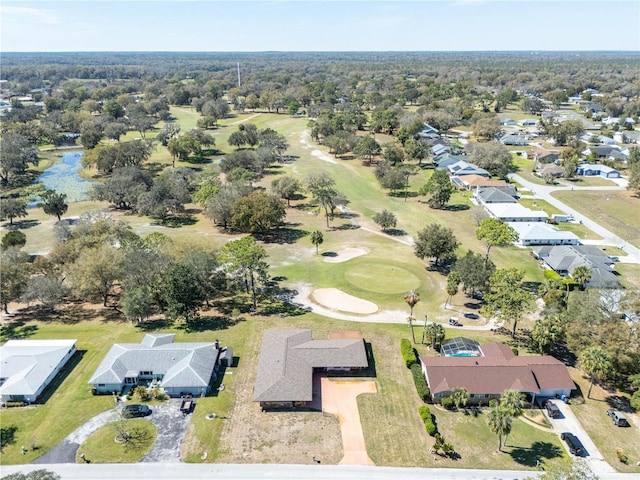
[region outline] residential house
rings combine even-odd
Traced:
[[[432,139],[436,139],[440,137],[438,129],[435,128],[425,123],[422,130],[418,133],[419,138]]]
[[[433,157],[433,162],[436,166],[436,168],[441,169],[445,169],[449,166],[461,161],[463,161],[468,157],[460,155],[455,155],[448,153],[444,153]]]
[[[500,125],[505,126],[516,126],[516,122],[512,119],[505,117],[499,117],[499,119]]]
[[[603,112],[601,105],[597,103],[592,103],[587,104],[584,109],[584,112],[590,112],[593,114],[602,114]]]
[[[611,167],[605,165],[584,163],[577,166],[576,173],[583,176],[600,176],[604,178],[621,178],[621,175],[619,171]]]
[[[493,204],[486,204],[485,208],[492,217],[497,218],[505,222],[546,222],[548,219],[548,215],[543,211],[534,211],[529,209],[518,203],[513,204],[507,203],[495,203]]]
[[[478,175],[472,174],[460,177],[459,181],[463,188],[467,190],[472,190],[478,187],[506,187],[510,185],[504,180],[492,180],[486,177]]]
[[[537,126],[539,123],[540,122],[536,119],[523,119],[517,122],[519,126],[526,127]]]
[[[502,203],[516,203],[517,192],[513,186],[510,185],[506,187],[477,187],[474,191],[474,198],[479,205]]]
[[[499,398],[506,389],[516,390],[525,394],[533,402],[538,398],[551,398],[562,395],[569,397],[572,390],[576,388],[565,365],[552,356],[515,355],[509,346],[501,343],[491,342],[479,346],[476,354],[461,356],[444,356],[434,357],[420,356],[420,363],[434,402],[440,402],[443,397],[450,396],[455,389],[465,388],[469,394],[469,403],[487,405],[490,399]]]
[[[588,143],[613,146],[616,149],[616,139],[602,135],[592,134],[584,134],[580,136],[580,139],[586,143]]]
[[[452,176],[456,176],[460,177],[466,175],[470,175],[472,174],[480,176],[489,177],[488,171],[468,162],[464,161],[459,161],[455,163],[448,166],[447,169]]]
[[[528,159],[534,160],[535,162],[547,164],[552,163],[559,161],[560,156],[557,151],[550,151],[538,146],[536,148],[526,151],[523,156]]]
[[[614,272],[614,260],[595,246],[587,245],[576,245],[574,246],[542,246],[533,248],[534,255],[545,264],[548,268],[552,269],[562,276],[571,276],[571,274],[578,266],[588,266],[591,270],[591,277],[586,286],[597,288],[614,288],[619,287],[619,282]]]
[[[600,145],[596,146],[589,146],[581,153],[586,156],[593,156],[598,159],[604,159],[609,158],[618,159],[623,161],[626,160],[626,155],[617,146],[609,145]]]
[[[207,393],[219,370],[222,351],[218,342],[174,342],[175,334],[161,333],[145,334],[140,343],[121,343],[113,345],[88,382],[96,393],[122,392],[131,387],[153,383],[164,389],[167,394],[174,397],[184,394],[200,395]]]
[[[529,144],[530,137],[527,135],[511,133],[510,134],[506,134],[502,136],[499,140],[503,145],[520,146],[524,146]]]
[[[38,340],[26,339],[28,340],[10,340],[0,347],[0,397],[3,402],[10,401],[36,402],[45,389],[73,356],[76,351],[76,339]]]
[[[580,244],[580,238],[572,232],[559,230],[559,229],[547,223],[537,222],[530,223],[520,222],[508,223],[518,234],[518,239],[517,244],[521,246],[548,245],[576,245]]]
[[[328,340],[313,340],[311,329],[269,329],[264,332],[258,363],[253,395],[253,400],[260,403],[262,409],[280,408],[310,407],[314,399],[313,378],[315,372],[336,370],[341,371],[361,370],[367,368],[368,360],[364,341],[360,332],[330,332]]]
[[[446,139],[440,139],[434,140],[431,144],[431,151],[434,156],[436,156],[451,152],[451,147]]]
[[[565,169],[559,165],[553,164],[545,164],[541,165],[538,165],[536,171],[540,177],[544,178],[548,176],[553,176],[551,177],[558,178],[564,176],[565,172]]]

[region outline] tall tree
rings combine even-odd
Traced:
[[[508,389],[501,394],[500,400],[500,406],[506,410],[512,417],[517,417],[522,415],[525,404],[525,397],[523,393],[516,390]]]
[[[462,406],[466,406],[470,398],[470,394],[466,388],[457,388],[452,391],[451,397],[454,402],[456,409],[458,409]]]
[[[512,332],[512,337],[515,337],[517,325],[523,314],[529,310],[530,306],[534,299],[534,296],[522,288],[522,281],[525,271],[515,268],[497,270],[492,274],[489,280],[490,289],[485,296],[487,303],[484,310],[492,314],[497,314],[500,319],[511,321],[513,325]]]
[[[591,268],[585,265],[575,267],[571,273],[571,276],[574,280],[580,287],[583,290],[591,278],[592,272]]]
[[[601,346],[591,346],[583,351],[579,356],[580,363],[585,372],[589,375],[590,381],[590,386],[588,392],[587,398],[590,398],[591,391],[595,380],[605,380],[611,370],[611,359]]]
[[[460,244],[454,234],[452,228],[444,227],[437,223],[433,223],[418,232],[414,247],[414,252],[417,257],[421,259],[428,258],[434,258],[437,267],[439,262],[445,260],[455,258],[455,251]]]
[[[469,250],[464,256],[457,259],[453,270],[457,272],[463,285],[465,292],[472,294],[477,291],[485,291],[488,285],[489,279],[495,270],[495,266],[490,259],[487,263],[481,254],[475,253]]]
[[[26,289],[29,276],[29,255],[16,247],[4,249],[0,252],[0,301],[6,314],[8,314],[8,303],[18,300]]]
[[[3,133],[0,143],[0,180],[5,185],[12,182],[12,179],[25,173],[29,164],[38,165],[38,159],[37,150],[33,147],[25,136],[15,133]]]
[[[511,432],[512,422],[512,418],[506,410],[498,405],[490,410],[488,417],[488,426],[492,432],[498,435],[499,439],[499,451],[502,451],[502,444],[503,437],[505,437]]]
[[[445,170],[435,170],[425,185],[421,188],[419,193],[422,195],[429,195],[427,202],[430,207],[442,209],[450,199],[455,189],[454,188],[449,176]]]
[[[162,293],[167,306],[165,313],[168,318],[174,320],[182,318],[188,323],[197,318],[199,313],[199,310],[205,298],[202,290],[196,287],[198,281],[193,271],[189,266],[182,264],[177,264],[170,267],[163,279],[162,288]]]
[[[221,251],[220,256],[220,260],[227,274],[233,279],[243,283],[247,293],[251,292],[252,296],[254,310],[257,309],[257,284],[266,282],[269,266],[265,260],[267,256],[265,249],[256,242],[255,238],[250,235],[241,239],[232,241],[226,244]]]
[[[296,197],[301,188],[300,182],[296,178],[289,176],[284,176],[273,180],[271,183],[271,189],[273,193],[283,199],[287,200],[287,206],[291,206],[290,201]]]
[[[121,249],[105,244],[93,249],[87,249],[82,252],[70,269],[70,277],[74,294],[81,298],[90,301],[101,299],[104,307],[108,307],[108,300],[118,282],[123,278],[123,253]]]
[[[320,253],[319,252],[319,245],[323,244],[324,238],[322,232],[321,233],[318,229],[311,234],[311,241],[316,247],[316,254]]]
[[[45,190],[45,192],[41,194],[42,204],[41,204],[44,212],[49,215],[57,217],[59,222],[61,220],[61,216],[65,214],[68,208],[68,205],[66,201],[67,197],[66,193],[59,193],[54,190]]]
[[[13,224],[13,219],[17,217],[26,217],[27,215],[26,206],[25,202],[19,199],[13,198],[8,198],[3,200],[0,204],[1,209],[0,214],[2,218],[9,218],[11,227]]]
[[[370,163],[374,156],[380,154],[381,150],[381,147],[375,139],[374,137],[370,136],[361,137],[361,138],[354,148],[354,152],[357,157],[363,159]]]
[[[541,354],[549,354],[555,344],[564,338],[564,330],[561,318],[555,314],[536,321],[531,334],[532,343],[535,349]]]
[[[242,232],[248,232],[258,234],[265,234],[277,227],[281,225],[286,214],[283,202],[275,196],[259,191],[255,191],[249,195],[239,199],[234,203],[231,221],[233,228]]]
[[[6,233],[2,238],[0,245],[0,249],[5,250],[11,248],[16,248],[20,249],[26,245],[26,241],[27,239],[25,234],[19,230],[13,230]]]
[[[440,346],[444,340],[446,336],[446,332],[444,328],[441,324],[432,322],[426,326],[425,331],[425,340],[430,343],[434,350]]]
[[[496,218],[487,218],[482,220],[476,232],[476,237],[480,240],[484,239],[487,247],[485,262],[489,260],[489,255],[491,247],[502,247],[507,246],[518,240],[518,234],[513,228],[506,223]]]
[[[408,322],[410,330],[412,335],[413,343],[415,343],[415,335],[413,327],[413,310],[416,304],[420,301],[420,297],[418,293],[411,289],[404,297],[405,302],[409,305],[410,309],[410,314],[408,318]]]
[[[461,281],[460,276],[458,272],[454,270],[450,272],[447,276],[446,291],[447,295],[447,299],[445,303],[445,310],[448,303],[451,301],[452,297],[458,293],[459,286]]]
[[[373,217],[373,221],[381,227],[383,231],[387,231],[391,228],[395,228],[397,224],[397,220],[396,215],[386,209],[381,212],[377,212]]]

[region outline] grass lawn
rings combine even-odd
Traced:
[[[640,204],[640,200],[628,191],[555,191],[552,195],[576,210],[581,212],[635,246],[640,248],[640,224],[637,213]]]
[[[569,368],[573,380],[579,385],[584,397],[584,403],[571,402],[571,408],[578,419],[608,463],[621,472],[640,473],[640,468],[636,464],[640,459],[640,445],[637,428],[631,421],[632,428],[624,428],[615,426],[606,414],[606,410],[610,408],[618,408],[615,402],[616,396],[628,397],[628,395],[615,391],[608,391],[597,385],[593,387],[590,398],[585,398],[589,388],[589,380],[583,376],[581,371]],[[619,447],[629,458],[628,464],[624,464],[618,460],[616,452]]]
[[[533,174],[532,170],[534,163],[532,160],[522,158],[518,156],[514,156],[513,164],[519,169],[515,172],[526,180],[532,183],[540,185],[548,185],[543,179]]]
[[[539,199],[527,198],[521,198],[518,202],[525,207],[534,210],[543,210],[550,217],[554,214],[562,214],[563,212],[557,208],[553,206],[544,200]]]
[[[626,288],[633,289],[640,289],[640,264],[615,263],[615,270],[621,275],[620,279],[622,283]]]
[[[560,230],[573,232],[580,238],[584,240],[590,240],[601,239],[600,235],[597,235],[591,230],[587,228],[584,224],[572,222],[559,222],[554,226]]]
[[[618,185],[616,183],[608,179],[598,176],[579,176],[569,179],[562,179],[561,183],[571,186],[583,187],[598,186],[609,186],[614,187]]]
[[[137,463],[150,452],[157,438],[157,428],[147,420],[137,419],[135,420],[124,420],[122,424],[115,422],[105,425],[98,430],[79,448],[76,459],[77,464],[86,461],[93,463]],[[118,443],[115,438],[123,429],[132,436],[128,442]],[[81,452],[86,456],[84,461],[80,456]]]

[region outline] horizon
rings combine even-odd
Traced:
[[[629,52],[640,51],[640,2],[628,0],[597,1],[495,0],[351,1],[294,1],[290,0],[216,1],[159,0],[153,1],[53,0],[49,1],[4,0],[0,6],[1,43],[3,53],[145,52],[241,53],[286,52],[498,52]],[[602,25],[614,26],[616,35],[602,35]]]

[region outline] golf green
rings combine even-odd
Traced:
[[[397,264],[377,261],[361,261],[350,265],[346,270],[345,275],[345,279],[354,286],[363,290],[383,294],[405,293],[410,290],[419,288],[421,284],[420,279],[414,274]]]

